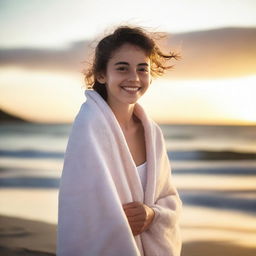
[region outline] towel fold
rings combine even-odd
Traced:
[[[85,90],[86,100],[82,105],[73,123],[65,154],[63,170],[60,183],[59,198],[57,247],[57,256],[147,256],[179,256],[181,249],[181,239],[179,227],[179,220],[182,204],[177,191],[172,182],[171,169],[162,132],[159,126],[153,120],[149,118],[141,105],[136,102],[133,113],[141,120],[144,130],[146,146],[147,172],[146,188],[144,192],[136,166],[121,128],[112,110],[102,97],[95,90]],[[133,235],[124,211],[121,205],[135,201],[139,201],[154,209],[155,216],[149,228],[138,236]]]

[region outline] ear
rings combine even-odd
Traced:
[[[102,84],[105,84],[106,82],[106,80],[105,75],[101,74],[98,74],[96,77],[97,81]]]

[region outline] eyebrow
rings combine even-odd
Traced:
[[[129,65],[129,63],[127,62],[118,62],[113,65]],[[138,66],[149,66],[148,63],[139,63]]]

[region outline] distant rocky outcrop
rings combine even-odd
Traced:
[[[0,123],[16,122],[27,122],[27,121],[23,119],[11,114],[6,112],[1,109],[0,110]]]

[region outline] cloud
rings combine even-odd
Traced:
[[[167,48],[165,42],[165,50],[170,48],[181,52],[182,58],[180,61],[174,61],[175,69],[167,74],[167,78],[184,79],[207,79],[235,77],[251,75],[256,73],[256,28],[224,28],[220,29],[169,35],[167,42]],[[31,69],[39,69],[52,71],[71,72],[76,72],[81,71],[86,65],[82,62],[87,60],[92,51],[92,42],[86,41],[81,41],[71,44],[69,48],[57,50],[55,49],[31,49],[27,48],[5,49],[0,49],[0,66],[16,66]]]
[[[181,49],[183,59],[176,64],[175,71],[170,73],[169,75],[176,78],[186,78],[190,79],[193,78],[197,79],[206,78],[223,78],[243,76],[251,75],[256,73],[256,28],[226,28],[222,29],[217,29],[206,31],[201,31],[175,35],[169,38],[169,44]]]
[[[85,61],[88,53],[89,42],[85,41],[81,41],[72,44],[69,48],[57,50],[55,49],[33,49],[27,48],[5,49],[0,49],[0,67],[7,66],[13,66],[31,69],[37,69],[53,71],[61,71],[65,72],[69,71],[71,72],[75,71],[82,61]]]

